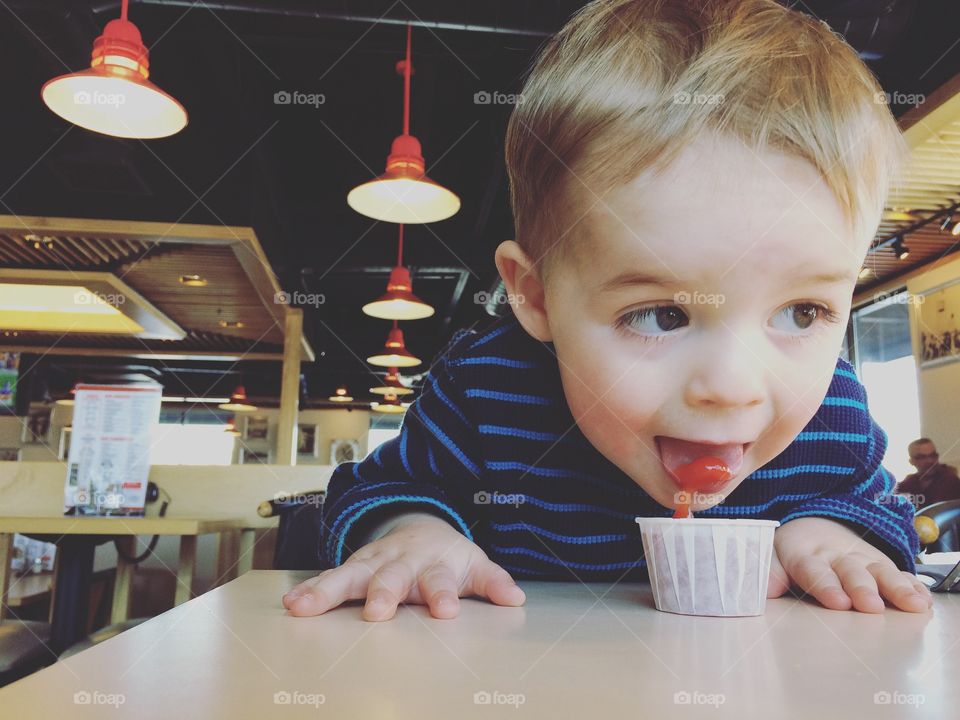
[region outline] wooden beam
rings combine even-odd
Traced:
[[[238,264],[255,290],[257,302],[278,325],[283,325],[286,306],[277,300],[282,291],[267,257],[253,229],[248,227],[116,220],[0,215],[0,233],[16,235],[31,233],[61,237],[85,237],[118,239],[165,245],[202,245],[226,247],[234,254]],[[142,358],[171,358],[181,354],[184,359],[192,359],[204,353],[131,353],[128,349],[115,353],[98,353],[87,351],[91,354],[111,354]],[[212,357],[234,360],[273,360],[281,357],[238,353],[230,355],[211,354]],[[301,332],[300,349],[302,360],[313,361],[316,357],[308,339]],[[43,352],[46,348],[35,348],[31,351]]]
[[[229,245],[241,240],[249,239],[253,232],[251,228],[214,225],[116,220],[0,215],[0,232],[19,234],[25,232],[53,235],[105,237],[124,238],[150,242]]]
[[[139,359],[221,361],[273,361],[282,362],[284,358],[283,353],[231,351],[187,351],[181,350],[159,351],[148,351],[118,348],[75,348],[54,346],[50,348],[42,346],[17,345],[0,342],[0,349],[9,352],[32,353],[47,356],[118,357]]]
[[[296,465],[297,420],[299,405],[301,350],[301,341],[303,326],[303,310],[296,308],[287,308],[284,325],[284,360],[282,368],[280,402],[277,437],[276,463],[282,465]]]

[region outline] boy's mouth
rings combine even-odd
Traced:
[[[742,466],[744,452],[752,443],[715,443],[691,441],[663,436],[655,436],[662,463],[674,481],[680,486],[676,471],[680,466],[689,464],[699,458],[709,456],[722,460],[727,466],[731,475],[731,479],[738,474]],[[700,488],[704,492],[717,492],[730,481],[719,482],[714,488]]]

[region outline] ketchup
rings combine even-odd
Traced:
[[[712,456],[703,456],[689,463],[676,468],[674,474],[677,479],[682,490],[688,497],[686,502],[678,502],[674,513],[673,518],[688,518],[690,514],[690,507],[689,496],[694,493],[715,490],[731,479],[732,474],[724,461]]]

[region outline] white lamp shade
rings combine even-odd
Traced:
[[[431,223],[449,218],[460,210],[461,202],[457,195],[423,175],[419,180],[407,177],[381,177],[356,187],[347,195],[347,201],[351,208],[364,215],[378,220],[396,223],[413,224]]]
[[[187,125],[187,113],[178,101],[147,80],[130,78],[91,69],[54,78],[44,85],[41,92],[43,101],[55,113],[69,122],[89,130],[112,136],[126,138],[150,139],[170,136],[182,130]]]

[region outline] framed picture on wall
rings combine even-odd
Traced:
[[[0,461],[18,461],[20,457],[20,448],[0,448]]]
[[[241,449],[241,464],[270,464],[270,455],[269,451],[263,450],[254,450],[245,447]]]
[[[24,418],[21,436],[21,441],[28,444],[35,443],[42,443],[45,439],[48,433],[50,425],[51,409],[48,407],[36,408],[30,410],[28,416]]]
[[[920,368],[928,368],[960,360],[960,281],[953,281],[931,289],[917,296],[916,309],[918,323]]]
[[[256,417],[248,416],[245,421],[245,431],[244,440],[252,440],[267,439],[269,427],[269,423],[267,417]]]
[[[359,460],[359,441],[352,439],[335,439],[331,441],[330,452],[330,461],[331,465],[337,465],[344,462],[353,462]]]
[[[310,457],[318,457],[318,441],[319,437],[318,430],[318,425],[314,424],[310,425],[301,425],[298,426],[297,452],[299,456]]]

